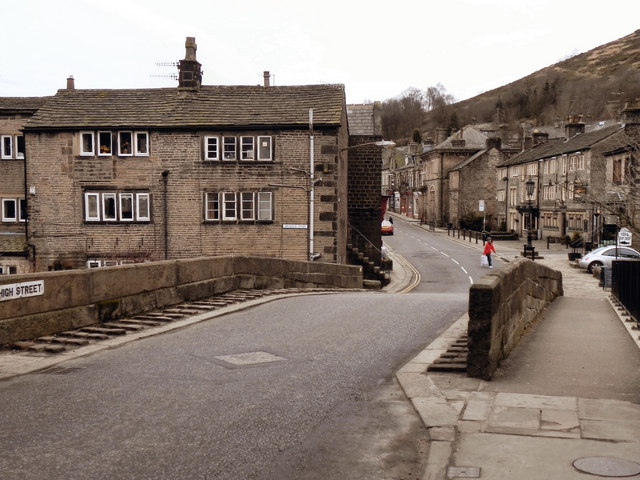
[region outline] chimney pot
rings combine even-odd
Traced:
[[[186,50],[185,59],[179,61],[179,88],[186,88],[197,89],[201,86],[202,75],[201,64],[196,59],[196,52],[197,48],[195,40],[195,37],[187,37],[185,44]]]
[[[263,76],[264,81],[264,85],[265,87],[269,87],[270,85],[270,72],[268,71],[264,71]]]
[[[196,57],[197,45],[195,41],[195,37],[187,37],[186,40],[185,45],[186,51],[185,60],[196,61]]]
[[[73,75],[71,75],[67,78],[66,89],[70,90],[74,90],[75,88],[75,84]]]

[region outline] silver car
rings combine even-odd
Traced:
[[[600,247],[588,253],[578,260],[579,267],[586,269],[590,274],[594,266],[602,266],[611,267],[613,260],[620,259],[640,259],[640,252],[628,247],[610,245],[608,246]]]

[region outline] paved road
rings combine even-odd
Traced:
[[[383,237],[384,242],[393,253],[399,253],[409,261],[421,274],[420,284],[411,293],[443,293],[468,295],[468,290],[473,281],[486,274],[488,270],[480,265],[480,254],[477,249],[469,248],[459,242],[454,242],[440,235],[431,234],[412,223],[406,222],[401,218],[397,218],[394,223],[395,231],[394,235]],[[493,267],[499,269],[503,265],[494,256]],[[477,245],[475,239],[468,244]]]
[[[407,256],[422,258],[430,276],[411,295],[365,292],[304,296],[279,300],[85,358],[65,362],[58,373],[30,374],[0,383],[0,400],[3,414],[0,418],[0,470],[2,479],[274,479],[329,479],[412,478],[422,472],[426,437],[421,422],[394,382],[392,373],[445,330],[466,309],[468,280],[457,261],[479,263],[476,253],[455,254],[455,247],[438,244],[439,254],[422,247]],[[404,248],[400,242],[413,238],[415,243],[432,241],[396,221],[398,252]]]

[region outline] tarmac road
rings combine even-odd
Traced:
[[[3,414],[0,418],[0,471],[4,480],[111,479],[305,479],[382,478],[391,472],[404,479],[422,470],[426,440],[424,427],[397,385],[392,373],[453,323],[466,304],[466,296],[434,294],[412,295],[360,292],[285,298],[189,326],[183,329],[129,343],[118,348],[64,362],[57,373],[32,373],[0,382]]]

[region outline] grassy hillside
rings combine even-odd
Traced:
[[[581,114],[587,119],[612,119],[619,108],[627,100],[640,97],[640,29],[632,34],[542,69],[514,82],[463,101],[446,106],[446,113],[433,111],[426,113],[424,131],[431,132],[443,123],[443,118],[457,117],[459,125],[497,121],[514,127],[522,120],[530,121],[535,125],[546,125],[554,123],[558,119],[563,120],[570,114]]]

